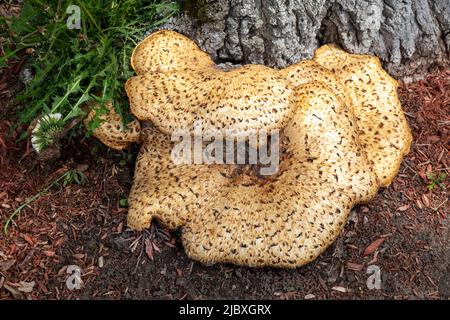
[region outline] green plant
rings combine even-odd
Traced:
[[[36,194],[29,198],[16,209],[14,211],[8,218],[4,225],[3,230],[6,236],[9,226],[17,215],[26,207],[39,198],[44,195],[48,193],[50,189],[57,185],[63,180],[63,187],[73,183],[81,184],[82,182],[86,180],[86,176],[83,173],[76,170],[68,170],[50,183],[50,184]]]
[[[121,160],[119,161],[119,165],[124,166],[128,163],[132,163],[133,157],[134,156],[130,153],[127,153],[123,155]]]
[[[435,189],[436,187],[440,187],[441,189],[445,189],[446,185],[445,187],[444,181],[447,176],[445,173],[435,174],[428,172],[426,175],[430,182],[427,186],[427,188],[431,191]]]
[[[127,198],[123,198],[119,200],[119,206],[124,208],[127,207],[128,207],[128,200]]]
[[[83,184],[87,179],[87,177],[80,171],[74,170],[70,170],[72,171],[68,171],[67,174],[63,180],[63,186],[66,186],[75,183],[79,185]]]
[[[85,115],[84,105],[95,102],[99,104],[97,115],[90,123],[88,133],[100,124],[99,116],[106,110],[103,106],[106,101],[111,100],[117,112],[122,115],[126,122],[128,118],[128,105],[124,89],[124,82],[133,75],[129,60],[132,50],[148,31],[163,23],[177,11],[177,6],[174,2],[162,1],[136,0],[55,0],[48,1],[33,0],[25,0],[19,17],[13,18],[0,17],[0,30],[4,43],[2,44],[3,54],[0,58],[0,68],[6,66],[8,59],[15,57],[17,53],[25,49],[29,52],[33,52],[29,58],[29,63],[34,72],[34,77],[17,96],[17,104],[23,106],[18,115],[16,125],[27,124],[37,117],[52,114],[61,114],[61,126],[70,119]],[[69,29],[66,22],[73,17],[67,11],[69,5],[77,5],[81,14],[81,29]],[[50,140],[52,136],[42,131]]]

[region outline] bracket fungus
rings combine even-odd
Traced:
[[[121,132],[120,118],[110,106],[109,114],[101,116],[106,121],[92,133],[110,147],[120,149],[135,141],[142,144],[137,161],[133,184],[129,198],[128,226],[136,230],[144,230],[154,218],[171,229],[181,229],[184,248],[189,256],[204,263],[228,262],[241,265],[294,268],[312,261],[336,239],[346,222],[351,208],[374,197],[379,187],[388,185],[396,174],[403,156],[409,151],[411,135],[397,96],[396,81],[384,72],[376,58],[349,54],[333,46],[325,46],[317,50],[314,60],[300,62],[280,71],[257,65],[248,65],[224,72],[189,39],[173,31],[157,31],[137,46],[130,61],[138,76],[129,79],[126,86],[132,113],[138,118]],[[231,129],[238,131],[281,129],[279,172],[273,176],[258,176],[254,165],[200,164],[175,164],[170,156],[174,145],[170,134],[180,127],[189,127],[199,119],[215,130]]]

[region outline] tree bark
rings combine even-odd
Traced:
[[[234,64],[257,63],[280,68],[304,59],[311,59],[315,49],[326,43],[336,43],[346,50],[353,53],[376,55],[381,59],[385,67],[393,76],[407,80],[415,80],[433,69],[449,66],[450,38],[450,0],[266,0],[190,0],[182,2],[182,13],[165,26],[185,34],[198,43],[200,47],[209,53],[217,63],[230,62]]]

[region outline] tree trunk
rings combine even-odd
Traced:
[[[336,43],[349,52],[376,55],[381,59],[385,67],[393,76],[407,80],[417,79],[438,66],[449,67],[450,37],[450,0],[266,0],[201,0],[189,1],[182,2],[182,14],[165,26],[174,29],[192,38],[218,62],[230,62],[235,64],[258,63],[273,67],[283,67],[303,59],[310,59],[318,46],[331,42]]]

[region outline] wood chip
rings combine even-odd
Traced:
[[[363,269],[364,265],[362,264],[355,263],[351,262],[347,262],[346,267],[347,265],[347,269],[355,271],[361,271]]]
[[[338,291],[339,292],[346,293],[349,291],[345,288],[340,286],[334,286],[333,288],[332,286],[332,290]]]
[[[45,250],[44,252],[43,250],[44,255],[46,255],[48,257],[53,257],[57,254],[53,251],[49,250]]]
[[[365,250],[363,254],[365,256],[372,254],[380,245],[384,242],[385,238],[379,238],[371,243]]]
[[[428,197],[424,194],[422,194],[422,201],[424,205],[428,208],[430,207],[430,202]]]
[[[17,290],[21,292],[27,293],[31,293],[32,292],[35,285],[35,282],[33,281],[30,282],[20,281]]]
[[[21,236],[26,242],[32,246],[34,246],[34,242],[32,238],[29,235],[25,234],[21,234]]]
[[[123,222],[120,222],[117,228],[117,233],[122,233],[123,229]]]
[[[16,262],[16,260],[12,259],[13,260],[0,261],[0,270],[1,272],[5,272],[9,270]]]
[[[161,251],[157,245],[153,242],[152,241],[152,245],[155,251],[158,251],[156,252],[161,253]]]

